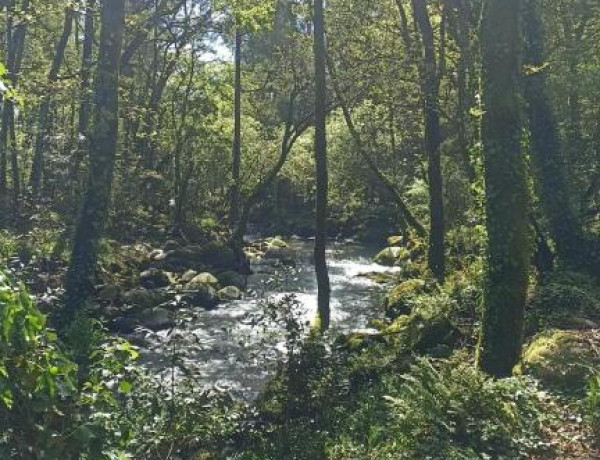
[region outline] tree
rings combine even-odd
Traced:
[[[55,52],[47,78],[48,92],[40,103],[38,121],[38,130],[35,143],[35,147],[31,173],[30,178],[30,185],[33,197],[38,197],[42,183],[44,164],[44,154],[48,147],[47,142],[48,131],[51,123],[51,101],[50,94],[52,87],[56,82],[59,76],[60,69],[63,63],[67,45],[72,32],[75,9],[69,5],[66,9],[62,34],[56,46]]]
[[[233,228],[239,218],[240,196],[240,177],[242,140],[241,136],[242,132],[242,108],[241,110],[242,99],[242,33],[239,21],[236,21],[235,33],[234,66],[234,135],[232,153],[232,184],[230,192],[230,217],[229,215],[230,224]]]
[[[65,296],[67,319],[71,317],[85,302],[92,286],[98,254],[98,250],[108,212],[111,193],[117,143],[118,128],[119,88],[119,66],[124,24],[124,0],[101,0],[101,30],[99,54],[94,96],[94,123],[90,138],[90,159],[88,183],[82,208],[76,228],[70,263],[66,279],[66,291]]]
[[[485,0],[481,33],[482,48],[484,113],[482,130],[486,184],[488,247],[487,283],[484,298],[484,310],[478,357],[478,363],[483,370],[497,377],[509,376],[521,353],[524,309],[528,285],[530,257],[529,194],[525,163],[521,147],[522,133],[521,114],[522,104],[520,91],[521,59],[520,0]]]
[[[330,284],[326,256],[326,245],[327,233],[326,222],[328,210],[328,184],[327,145],[327,133],[326,129],[327,107],[326,54],[324,8],[324,0],[315,0],[313,13],[314,25],[314,55],[315,77],[315,144],[314,149],[316,172],[316,198],[315,245],[314,249],[315,265],[318,289],[318,328],[322,331],[329,329],[330,317]]]
[[[413,0],[412,3],[415,22],[420,30],[423,46],[423,63],[421,67],[421,84],[423,95],[423,106],[425,133],[425,148],[428,160],[428,178],[431,220],[430,224],[428,262],[430,269],[438,281],[443,282],[445,277],[445,236],[443,186],[443,180],[441,168],[441,162],[440,143],[441,145],[439,95],[440,77],[437,62],[433,29],[425,0]]]

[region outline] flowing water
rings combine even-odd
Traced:
[[[175,330],[160,332],[150,338],[153,344],[144,355],[153,357],[153,364],[167,374],[170,363],[180,360],[192,372],[196,381],[228,390],[242,399],[253,399],[275,368],[275,364],[281,360],[286,351],[283,326],[255,320],[264,315],[266,301],[276,301],[288,294],[293,294],[298,303],[298,316],[300,324],[308,323],[315,313],[317,289],[312,263],[312,241],[290,241],[295,253],[296,267],[292,270],[266,262],[252,264],[254,273],[248,280],[248,293],[243,300],[225,303],[212,311],[184,311]],[[375,273],[390,273],[395,270],[371,262],[378,249],[350,243],[332,245],[328,252],[331,287],[331,307],[332,335],[366,327],[369,319],[381,317],[383,313],[381,300],[383,288],[364,275]]]

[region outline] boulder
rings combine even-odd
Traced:
[[[187,304],[192,307],[199,307],[208,310],[214,309],[218,304],[219,300],[217,296],[217,291],[211,285],[202,285],[197,288],[199,289],[185,291],[181,298],[181,303]]]
[[[205,272],[195,276],[195,277],[186,284],[186,290],[194,291],[200,289],[201,289],[205,286],[215,286],[219,283],[218,279],[211,274],[206,272]]]
[[[373,262],[386,266],[395,266],[397,263],[408,255],[408,251],[404,248],[398,247],[388,247],[383,250],[376,255]]]
[[[200,271],[209,267],[225,270],[235,266],[235,257],[232,248],[224,243],[214,241],[203,245],[196,245],[177,248],[166,252],[165,258],[163,262],[165,268],[172,270],[193,269]]]
[[[237,300],[241,299],[242,295],[241,290],[234,286],[228,286],[218,291],[217,295],[220,300],[229,301]]]
[[[143,310],[136,316],[142,326],[155,331],[173,327],[174,321],[169,311],[160,307],[155,307],[155,308]]]
[[[156,289],[170,286],[171,282],[170,278],[168,274],[162,270],[154,268],[152,268],[142,272],[140,275],[140,285],[147,289]]]
[[[387,240],[388,246],[393,247],[400,247],[404,245],[404,237],[402,236],[389,236]]]
[[[224,271],[217,275],[217,277],[221,286],[234,286],[241,290],[245,290],[247,285],[247,278],[244,276],[234,271],[228,270],[230,271]]]
[[[146,309],[158,306],[165,300],[165,293],[157,290],[149,290],[145,288],[137,288],[139,289],[134,289],[127,292],[123,295],[123,301],[129,305]]]
[[[281,248],[279,249],[289,248],[289,245],[279,237],[275,237],[266,241],[268,247],[271,248]]]
[[[198,274],[199,273],[194,270],[188,270],[180,277],[180,282],[186,284],[193,280]]]
[[[600,330],[588,331],[574,331],[550,330],[537,335],[525,349],[521,363],[515,369],[516,374],[528,374],[534,376],[547,388],[566,393],[582,395],[591,376],[600,374]]]

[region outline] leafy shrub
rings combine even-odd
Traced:
[[[600,438],[600,374],[591,378],[588,385],[587,398],[587,416],[590,427],[597,442]]]

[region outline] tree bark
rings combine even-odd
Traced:
[[[586,258],[586,250],[582,228],[570,199],[569,184],[566,175],[566,164],[560,150],[560,143],[556,120],[549,99],[544,66],[546,61],[545,38],[545,31],[536,3],[531,0],[525,0],[525,50],[526,64],[530,70],[524,78],[524,92],[527,104],[527,111],[531,136],[531,152],[536,174],[540,199],[549,224],[550,232],[556,246],[556,251],[560,261],[574,268],[580,268]]]
[[[326,221],[328,210],[328,185],[327,142],[326,122],[327,112],[326,61],[326,47],[324,9],[324,0],[315,0],[313,16],[314,22],[314,54],[315,76],[315,139],[316,193],[315,246],[314,250],[315,266],[318,289],[318,309],[316,329],[324,332],[329,328],[330,320],[330,284],[326,256],[326,242],[327,234]]]
[[[428,173],[430,208],[430,215],[431,219],[429,237],[428,266],[431,271],[439,282],[443,282],[445,278],[445,235],[443,189],[443,180],[441,168],[441,159],[440,146],[441,142],[440,123],[439,90],[440,83],[435,48],[434,35],[425,0],[412,0],[414,19],[419,28],[423,44],[423,64],[421,68],[421,80],[423,95],[423,103],[425,134],[425,148],[428,160]]]
[[[234,135],[232,153],[232,184],[230,192],[230,214],[229,219],[231,228],[234,228],[236,223],[239,218],[240,194],[240,179],[241,157],[241,128],[242,130],[241,122],[242,74],[242,33],[237,25],[235,33],[235,61],[234,96]]]
[[[526,300],[531,254],[531,239],[529,223],[529,195],[525,161],[521,148],[522,131],[520,82],[521,78],[521,59],[520,0],[485,0],[481,34],[482,47],[484,116],[483,121],[483,138],[487,205],[488,255],[487,284],[484,296],[484,310],[478,357],[479,366],[486,372],[497,377],[505,377],[510,375],[521,354],[524,309]]]
[[[8,76],[14,90],[17,88],[19,81],[19,75],[21,70],[28,24],[26,19],[22,18],[20,22],[15,25],[12,15],[8,11],[7,30],[7,66]],[[3,106],[2,117],[0,124],[0,193],[6,193],[7,185],[8,142],[10,134],[11,124],[14,124],[14,117],[15,113],[13,100],[9,98],[5,98]],[[29,10],[30,0],[23,0],[21,4],[21,12],[25,13]],[[13,144],[12,148],[17,148]],[[12,4],[7,7],[11,8]]]
[[[99,245],[107,218],[111,194],[118,134],[119,82],[119,67],[124,25],[124,0],[101,0],[101,30],[99,56],[94,96],[95,109],[93,130],[90,137],[90,162],[88,183],[82,209],[76,229],[72,253],[66,280],[65,304],[67,320],[71,319],[76,312],[85,304],[93,285]]]
[[[48,132],[51,122],[51,112],[50,114],[51,102],[50,95],[52,87],[56,82],[58,78],[60,69],[64,60],[65,51],[72,32],[73,21],[75,16],[75,11],[72,7],[68,7],[66,12],[61,36],[56,46],[54,57],[47,78],[47,83],[48,89],[47,93],[43,98],[40,104],[38,119],[38,127],[35,145],[34,154],[30,179],[30,186],[33,198],[37,198],[39,196],[42,183],[44,164],[44,154],[48,147],[47,140]]]

